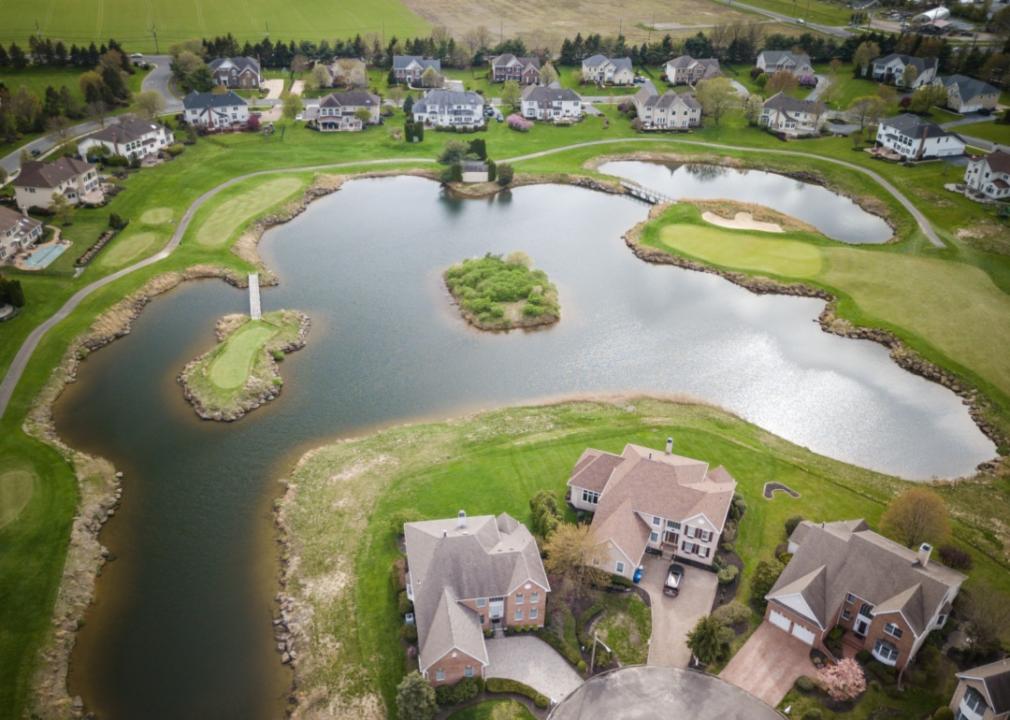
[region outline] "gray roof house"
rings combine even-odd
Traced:
[[[596,54],[584,59],[581,66],[583,82],[590,82],[599,84],[630,85],[634,83],[634,69],[630,57],[610,58],[600,54]]]
[[[506,53],[492,57],[489,61],[490,65],[492,82],[504,82],[511,79],[522,85],[535,85],[539,83],[540,77],[540,60],[536,57],[518,57],[510,53]]]
[[[693,85],[700,81],[721,75],[719,60],[715,58],[696,59],[687,54],[667,61],[665,68],[665,73],[668,81],[673,85],[684,84]]]
[[[37,241],[43,234],[43,224],[38,220],[4,206],[0,206],[0,263],[8,261],[19,252],[29,247]]]
[[[484,98],[477,92],[435,89],[429,91],[413,105],[412,111],[415,121],[442,128],[458,127],[471,128],[483,127],[485,121],[484,112]]]
[[[954,713],[955,718],[968,718],[980,720],[1005,720],[1010,717],[1010,657],[992,663],[957,673],[958,685],[949,706]]]
[[[759,122],[761,125],[778,134],[793,137],[809,136],[818,134],[827,108],[822,102],[798,99],[788,95],[783,92],[779,92],[764,102]]]
[[[871,74],[874,80],[905,87],[904,74],[907,67],[915,67],[915,78],[907,87],[916,88],[933,82],[938,68],[938,58],[925,58],[902,54],[893,53],[873,60],[871,66]]]
[[[395,77],[398,82],[414,83],[420,79],[426,70],[431,69],[441,74],[441,60],[434,58],[428,58],[420,56],[402,55],[394,55],[392,69]]]
[[[647,79],[633,97],[637,115],[643,130],[664,130],[668,129],[683,130],[700,125],[702,107],[692,93],[679,94],[669,90],[660,95],[652,82]]]
[[[764,50],[757,56],[756,67],[769,74],[779,71],[787,71],[798,77],[805,77],[814,75],[810,57],[805,53],[794,53],[790,51]]]
[[[959,113],[977,112],[981,110],[994,110],[997,106],[1000,90],[989,83],[963,75],[955,74],[937,79],[947,90],[947,107]]]
[[[418,638],[420,673],[434,685],[454,683],[465,677],[482,677],[489,662],[484,632],[499,627],[542,626],[545,620],[547,598],[550,588],[536,542],[529,530],[507,514],[469,517],[461,510],[456,518],[405,523],[404,532],[408,569],[407,586],[408,596],[414,604]]]
[[[557,83],[553,83],[549,86],[531,86],[524,88],[521,97],[520,109],[524,118],[557,122],[573,122],[582,118],[583,114],[582,100],[581,96],[571,89],[560,87]]]
[[[117,123],[112,123],[81,140],[78,145],[78,154],[85,160],[91,148],[104,147],[111,155],[119,155],[133,159],[145,157],[156,153],[174,141],[174,134],[160,123],[150,120],[137,118],[122,120]]]
[[[260,63],[253,57],[234,57],[232,58],[217,58],[208,63],[208,68],[217,84],[230,88],[258,88],[261,81],[261,74]]]
[[[911,113],[906,113],[882,120],[878,126],[876,141],[878,145],[908,160],[918,160],[963,155],[966,145],[956,134],[948,132],[936,124]]]

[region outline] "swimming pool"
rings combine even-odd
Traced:
[[[28,269],[35,270],[40,270],[46,268],[58,258],[70,246],[62,244],[56,244],[40,248],[32,253],[24,262]]]

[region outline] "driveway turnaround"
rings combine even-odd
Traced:
[[[555,708],[548,716],[548,720],[653,720],[660,718],[675,720],[783,720],[778,712],[745,692],[713,676],[687,670],[646,666],[634,666],[602,674],[590,679]]]
[[[524,683],[550,698],[554,703],[559,702],[582,685],[583,680],[561,655],[544,642],[534,636],[513,636],[499,639],[487,639],[486,644],[489,660],[486,677],[511,679]]]
[[[770,705],[777,706],[801,675],[813,676],[816,670],[809,658],[810,647],[767,622],[763,622],[733,658],[720,675],[722,679],[739,687]]]
[[[652,632],[647,663],[651,665],[685,668],[689,665],[691,653],[686,643],[687,634],[701,618],[711,611],[718,584],[715,573],[686,565],[680,594],[673,598],[665,596],[662,591],[670,560],[648,555],[644,563],[646,571],[640,585],[649,593],[651,604]]]

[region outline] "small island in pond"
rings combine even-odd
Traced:
[[[307,315],[297,311],[280,310],[264,314],[260,320],[253,320],[245,314],[227,315],[220,319],[214,329],[219,343],[212,349],[187,364],[178,378],[184,389],[185,396],[200,417],[211,420],[234,421],[280,394],[283,383],[277,363],[287,354],[304,347],[310,323]]]
[[[468,259],[449,268],[444,274],[445,283],[465,319],[479,329],[496,331],[547,326],[557,322],[560,317],[557,290],[542,270],[533,269],[531,260],[524,252],[514,252],[505,257],[489,254],[481,258]]]

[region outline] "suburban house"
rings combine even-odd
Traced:
[[[466,677],[483,677],[489,661],[485,641],[485,631],[517,627],[542,627],[546,617],[546,606],[550,588],[536,542],[529,530],[507,514],[469,517],[461,510],[457,518],[405,523],[404,530],[407,564],[407,594],[413,603],[418,637],[420,673],[434,685],[452,684]]]
[[[248,103],[232,91],[220,94],[211,92],[197,92],[193,91],[186,95],[183,101],[184,107],[184,121],[190,125],[210,130],[225,129],[247,124],[249,118]]]
[[[364,88],[368,86],[367,66],[364,60],[352,58],[336,58],[328,67],[334,87],[355,88]]]
[[[683,130],[699,126],[701,121],[701,106],[691,93],[680,94],[670,91],[660,95],[651,81],[646,81],[634,96],[633,100],[641,127],[647,130],[661,130],[670,129]]]
[[[515,81],[521,85],[535,85],[540,83],[540,60],[535,57],[517,57],[509,52],[501,55],[495,56],[490,59],[491,81],[496,82]]]
[[[13,181],[17,206],[24,212],[33,207],[47,209],[52,205],[55,196],[62,195],[71,204],[100,204],[104,198],[95,166],[89,163],[74,157],[61,157],[52,161],[30,161],[23,164],[19,174]]]
[[[308,124],[315,129],[325,132],[344,131],[362,131],[366,124],[378,124],[380,120],[380,111],[381,101],[379,97],[364,90],[351,90],[343,92],[332,93],[323,98]],[[362,119],[367,112],[367,120]]]
[[[108,154],[122,156],[131,160],[144,158],[150,155],[155,155],[166,147],[174,142],[174,135],[168,128],[154,121],[139,119],[128,119],[115,124],[111,124],[81,140],[78,145],[78,152],[82,159],[86,159],[89,153],[98,148],[104,148]]]
[[[441,75],[441,61],[437,59],[427,58],[419,56],[399,55],[394,55],[392,69],[397,82],[409,84],[416,84],[427,69],[431,68]]]
[[[955,720],[1005,720],[1010,717],[1010,657],[956,674],[958,684],[949,706],[953,712]]]
[[[963,155],[966,145],[957,135],[946,131],[934,123],[910,113],[906,113],[895,117],[883,120],[879,123],[876,137],[876,141],[880,146],[897,154],[907,160],[918,160]]]
[[[568,481],[569,501],[575,509],[594,513],[590,532],[599,545],[599,554],[594,563],[609,572],[631,578],[647,549],[655,553],[669,552],[671,556],[706,566],[712,565],[734,496],[736,482],[723,467],[710,470],[706,462],[672,454],[672,439],[668,439],[665,453],[629,443],[619,455],[588,448],[579,458]]]
[[[253,57],[235,57],[233,58],[217,58],[208,63],[208,68],[216,83],[227,88],[250,89],[258,89],[262,81],[260,63]]]
[[[521,97],[521,113],[524,118],[554,122],[577,121],[583,117],[582,99],[575,91],[552,84],[551,86],[530,86],[523,89]]]
[[[764,50],[757,56],[756,67],[769,75],[779,71],[786,71],[799,78],[809,78],[815,75],[809,56],[805,53],[794,53],[789,51],[769,50]]]
[[[969,161],[965,173],[966,194],[970,197],[993,200],[1003,200],[1010,199],[1010,153],[1001,150],[997,150],[987,155],[973,158]]]
[[[629,57],[615,58],[608,58],[598,53],[583,60],[581,68],[583,82],[589,83],[617,85],[632,85],[634,81],[634,72],[632,62]]]
[[[767,128],[774,133],[794,137],[817,135],[823,123],[826,107],[822,102],[794,98],[780,91],[764,102],[759,122],[761,126]]]
[[[0,206],[0,262],[10,261],[17,253],[33,245],[43,234],[43,224],[37,220],[4,206]]]
[[[442,128],[478,128],[484,126],[484,100],[482,96],[472,91],[436,90],[429,90],[419,101],[414,103],[412,111],[415,121]]]
[[[829,655],[822,640],[836,626],[844,629],[843,641],[858,650],[865,649],[882,664],[902,669],[911,661],[930,632],[944,625],[965,576],[930,559],[932,547],[925,543],[917,551],[908,549],[870,530],[862,519],[827,523],[800,522],[789,538],[788,549],[792,558],[769,593],[765,621]]]
[[[998,88],[982,81],[959,74],[939,78],[935,81],[941,84],[947,89],[947,98],[946,107],[961,114],[977,112],[981,110],[995,110],[997,105],[1000,92]]]
[[[721,75],[719,60],[715,58],[696,59],[688,55],[682,55],[667,62],[665,68],[665,74],[669,82],[674,85],[685,84],[694,85],[701,80],[707,79]]]
[[[876,81],[901,87],[906,87],[905,78],[906,67],[913,66],[916,72],[914,79],[906,86],[911,89],[932,83],[936,77],[938,66],[938,58],[923,58],[907,55],[893,53],[873,60],[871,64],[871,76]]]

